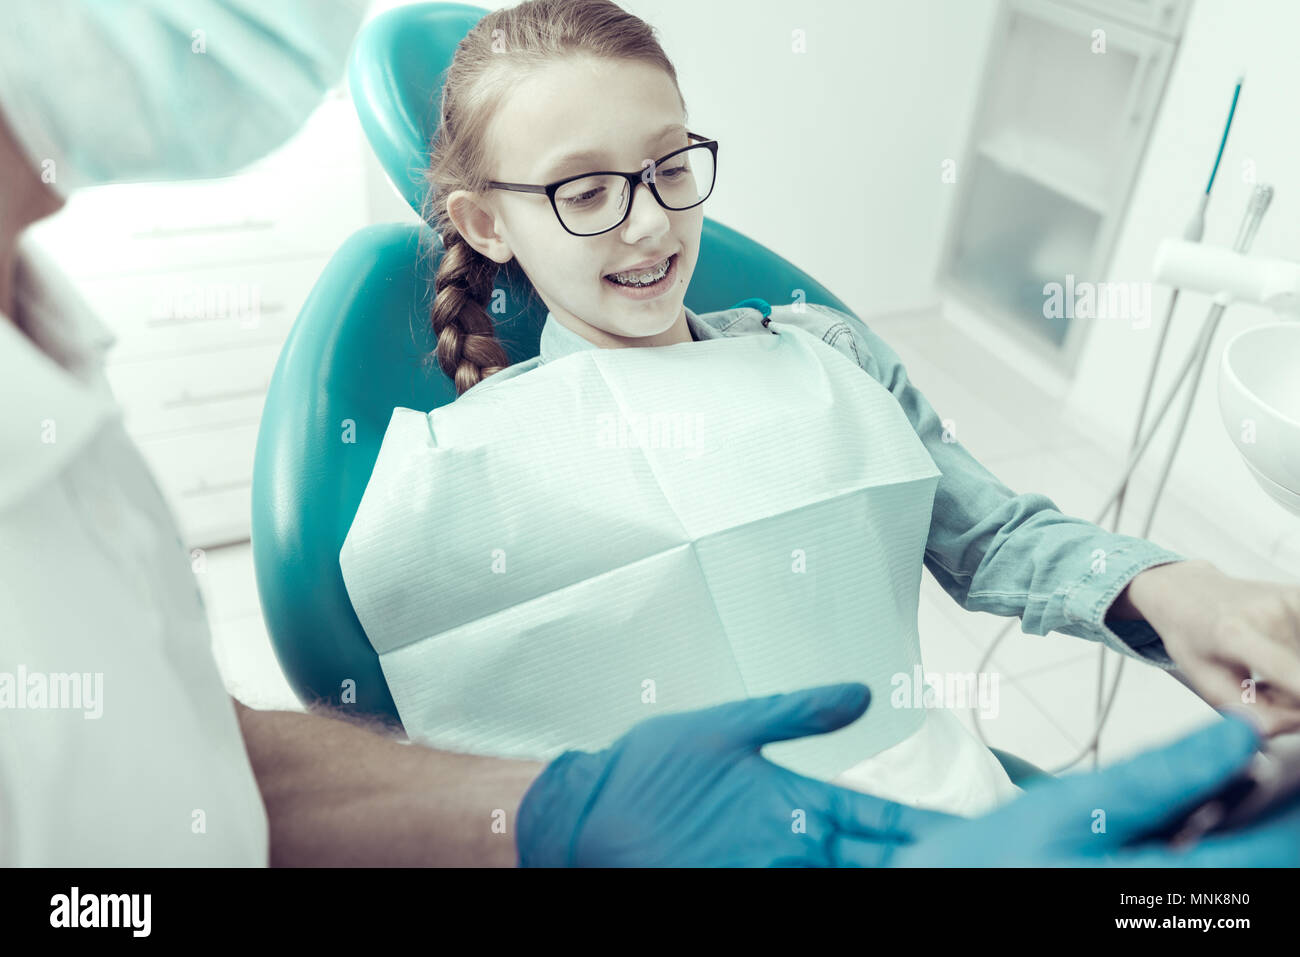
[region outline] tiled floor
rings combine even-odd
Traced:
[[[1074,432],[1059,414],[1059,406],[938,315],[925,314],[875,320],[871,327],[897,350],[911,377],[943,418],[955,421],[958,439],[1012,490],[1048,494],[1063,512],[1091,520],[1120,470],[1119,454],[1102,449]],[[1077,757],[1093,733],[1100,646],[1066,635],[1031,636],[1020,632],[1018,620],[964,611],[926,571],[923,577],[919,621],[925,667],[932,672],[977,672],[984,651],[1004,626],[1011,624],[987,668],[999,676],[997,703],[981,724],[988,742],[1051,770]],[[216,658],[230,690],[252,707],[301,709],[274,658],[259,611],[248,543],[210,550],[200,580],[212,625]],[[1131,658],[1125,662],[1117,698],[1101,739],[1101,760],[1106,762],[1170,739],[1207,721],[1214,714],[1207,704],[1161,670]],[[1212,556],[1216,564],[1233,574],[1276,578],[1276,566],[1234,541],[1173,496],[1166,495],[1150,538],[1188,556]],[[1142,512],[1148,485],[1138,480],[1127,507],[1125,533],[1138,534],[1131,525]],[[1120,656],[1106,652],[1108,686]],[[1294,554],[1300,542],[1284,543]],[[971,713],[962,711],[963,720],[972,725]]]

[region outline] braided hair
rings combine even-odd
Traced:
[[[436,274],[434,303],[431,308],[431,321],[437,342],[434,354],[442,370],[455,384],[458,396],[486,377],[508,366],[509,361],[504,349],[496,337],[493,321],[487,309],[499,265],[475,249],[453,228],[448,235]]]

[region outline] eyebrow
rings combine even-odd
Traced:
[[[604,159],[606,155],[603,151],[586,149],[569,152],[555,159],[542,168],[541,181],[547,181],[554,177],[571,164],[581,160],[593,162]],[[658,142],[671,133],[676,132],[687,133],[686,127],[679,123],[673,123],[666,126],[650,137],[649,142],[653,143]]]

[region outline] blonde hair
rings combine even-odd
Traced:
[[[486,135],[490,121],[510,92],[549,62],[577,55],[644,62],[665,70],[680,94],[676,72],[649,25],[609,0],[527,0],[516,6],[489,12],[462,39],[444,75],[438,128],[426,177],[428,184],[425,215],[444,248],[435,276],[430,320],[437,342],[430,356],[454,383],[458,395],[510,363],[487,309],[499,265],[466,242],[448,215],[447,198],[453,190],[484,192],[491,177]]]

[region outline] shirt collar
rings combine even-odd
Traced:
[[[0,408],[7,410],[0,418],[0,511],[11,506],[57,475],[108,420],[121,415],[102,372],[102,354],[114,338],[71,287],[40,253],[33,255],[24,242],[15,275],[15,314],[12,318],[0,315]]]
[[[15,272],[15,319],[19,327],[37,347],[76,378],[93,387],[106,389],[102,374],[105,355],[117,339],[100,320],[57,263],[29,230],[20,243]]]
[[[539,347],[539,365],[585,349],[595,349],[599,347],[562,324],[549,311],[542,329]],[[689,308],[684,306],[688,325],[696,341],[721,337],[721,333],[702,320]]]

